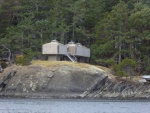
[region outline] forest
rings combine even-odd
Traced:
[[[150,39],[150,0],[0,0],[0,59],[6,59],[10,62],[15,63],[17,55],[23,55],[25,59],[25,63],[29,62],[33,59],[42,59],[41,50],[42,44],[50,42],[53,39],[55,39],[64,44],[65,44],[72,40],[73,41],[82,43],[85,46],[91,48],[91,54],[90,63],[93,64],[100,65],[112,68],[116,71],[116,75],[123,76],[133,75],[133,72],[139,75],[142,73],[150,73],[150,45],[149,47]]]

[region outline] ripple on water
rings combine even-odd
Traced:
[[[129,101],[111,100],[113,101],[107,100],[70,100],[66,99],[62,100],[56,99],[0,99],[0,113],[149,113],[150,103],[150,101]]]

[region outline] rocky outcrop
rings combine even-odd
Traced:
[[[87,94],[86,98],[102,98],[123,99],[150,99],[150,85],[146,84],[148,85],[136,83],[120,82],[112,82],[111,80],[107,79],[103,81],[103,85],[102,83],[99,84],[97,89],[93,91],[88,95]]]
[[[57,63],[51,64],[47,66],[40,65],[20,66],[15,66],[10,67],[4,71],[5,72],[1,74],[1,85],[0,83],[1,91],[1,95],[8,95],[33,96],[48,97],[72,97],[77,96],[82,93],[88,88],[93,85],[94,82],[99,78],[107,76],[103,70],[96,67],[85,64],[71,63],[66,63],[68,64],[61,62]],[[12,72],[16,71],[15,72],[15,73]]]
[[[150,86],[148,85],[136,84],[125,82],[117,82],[113,76],[105,70],[96,67],[91,65],[74,63],[56,62],[58,63],[53,63],[45,66],[41,65],[19,66],[12,66],[6,69],[5,70],[4,72],[0,74],[0,89],[1,87],[0,95],[3,97],[9,96],[16,97],[39,98],[126,98],[150,98]]]

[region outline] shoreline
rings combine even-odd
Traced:
[[[21,93],[23,94],[18,93],[12,94],[4,94],[0,93],[0,99],[56,99],[60,100],[58,99],[73,100],[95,100],[99,101],[103,100],[114,101],[150,101],[150,98],[144,97],[102,97],[96,98],[92,97],[94,98],[85,97],[83,98],[79,97],[79,94],[72,94],[66,95],[68,94],[60,96],[52,94],[48,93],[50,94],[42,93],[34,93],[30,94],[26,95],[28,94],[25,94]]]
[[[98,99],[117,100],[142,100],[142,99],[146,100],[150,100],[150,85],[146,85],[142,84],[126,82],[122,81],[117,81],[114,77],[114,76],[109,73],[97,67],[90,65],[78,64],[74,64],[66,62],[65,61],[66,65],[62,64],[61,66],[59,63],[59,66],[56,62],[51,65],[48,62],[49,66],[31,65],[27,66],[16,66],[8,67],[1,75],[0,84],[1,82],[0,93],[0,98],[39,98],[44,99],[42,98],[51,99],[93,99],[100,100]]]
[[[15,97],[0,97],[0,100],[6,99],[10,100],[8,99],[14,100],[12,99],[19,100],[21,99],[22,101],[23,99],[28,100],[37,100],[52,101],[50,100],[54,101],[52,100],[57,101],[64,101],[65,100],[67,102],[79,102],[77,101],[82,102],[150,102],[150,99],[139,98],[137,99],[120,99],[116,98],[118,99],[114,98],[108,98],[110,99],[106,98],[93,99],[92,97],[92,99],[86,98],[29,98]]]

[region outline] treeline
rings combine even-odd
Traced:
[[[140,72],[142,72],[146,69],[147,71],[150,67],[149,59],[150,49],[149,43],[150,35],[150,0],[86,0],[1,0],[0,3],[0,57],[8,57],[8,49],[9,51],[9,57],[12,61],[18,53],[26,56],[28,60],[32,59],[33,57],[39,59],[41,58],[41,50],[42,44],[49,42],[53,39],[56,39],[62,43],[67,43],[72,40],[76,42],[79,42],[86,46],[91,48],[91,62],[107,66],[112,66],[120,64],[125,58],[136,62],[136,67],[140,68]],[[11,59],[10,56],[10,50],[11,52]]]

